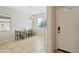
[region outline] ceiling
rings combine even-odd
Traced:
[[[27,14],[36,14],[43,13],[47,12],[47,7],[45,6],[7,6],[10,8],[15,9]]]

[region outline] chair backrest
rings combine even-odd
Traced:
[[[33,30],[32,29],[27,32],[30,34],[32,34]]]

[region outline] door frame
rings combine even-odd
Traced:
[[[47,42],[47,52],[50,53],[54,53],[56,48],[56,18],[55,14],[56,16],[55,10],[56,12],[55,8],[56,10],[55,6],[48,6],[47,9],[47,32],[48,30],[47,34],[48,32],[47,39],[48,37]]]
[[[57,51],[56,50],[58,49],[58,43],[57,34],[57,30],[56,21],[57,23],[56,16],[56,9],[67,7],[68,6],[48,6],[47,9],[47,32],[48,30],[47,34],[48,32],[47,39],[47,52],[51,53],[49,52],[53,53]]]

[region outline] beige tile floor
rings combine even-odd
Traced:
[[[44,46],[44,38],[43,37],[35,36],[34,37],[27,39],[21,40],[15,41],[17,40],[10,41],[6,43],[2,44],[0,44],[0,53],[46,53]]]

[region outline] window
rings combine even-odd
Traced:
[[[42,18],[38,18],[37,23],[37,27],[38,27],[42,28],[41,27]]]
[[[37,22],[37,26],[40,28],[43,28],[47,26],[47,21],[45,20],[42,19],[44,18],[38,18]]]
[[[10,31],[10,25],[11,21],[10,23],[10,18],[2,17],[0,17],[0,29],[1,33],[3,31]]]

